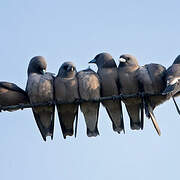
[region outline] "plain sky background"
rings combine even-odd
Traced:
[[[161,64],[167,67],[171,65],[176,56],[180,53],[180,27],[179,16],[180,1],[168,1],[156,0],[146,1],[140,0],[112,1],[97,1],[93,0],[89,1],[31,0],[8,0],[0,2],[0,81],[6,81],[13,82],[25,89],[27,78],[27,68],[29,61],[33,56],[41,55],[46,58],[48,65],[48,71],[57,73],[59,68],[64,61],[73,61],[77,67],[77,70],[81,70],[89,66],[87,62],[100,52],[109,52],[114,58],[118,65],[118,58],[121,54],[129,53],[137,57],[140,65],[146,64],[152,62]],[[129,180],[133,179],[142,180],[152,180],[161,179],[165,180],[174,179],[179,179],[180,144],[179,140],[180,134],[180,118],[176,111],[172,99],[155,109],[155,114],[162,132],[162,137],[158,136],[153,128],[151,121],[146,118],[144,131],[131,131],[129,125],[129,120],[126,110],[124,109],[126,134],[118,134],[112,131],[110,119],[102,106],[100,110],[99,127],[100,135],[96,138],[87,138],[86,133],[85,123],[81,112],[79,115],[78,138],[70,137],[64,140],[61,133],[58,119],[56,113],[54,141],[52,141],[48,138],[47,143],[43,141],[34,120],[30,109],[21,110],[13,113],[5,112],[0,113],[1,130],[0,131],[0,180],[18,179],[33,180],[31,179],[55,180],[66,180],[70,179],[77,180],[101,180],[118,179]],[[92,69],[96,70],[95,65],[91,65]]]

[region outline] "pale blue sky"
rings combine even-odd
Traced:
[[[120,55],[126,53],[134,54],[141,65],[153,62],[159,63],[167,67],[171,64],[174,59],[180,52],[180,32],[179,13],[180,1],[166,1],[158,0],[144,1],[140,0],[128,1],[97,1],[93,0],[89,1],[65,1],[29,0],[23,1],[7,0],[0,3],[0,57],[1,61],[0,74],[0,80],[14,82],[21,87],[25,88],[27,77],[26,72],[29,61],[33,56],[40,55],[44,56],[47,60],[48,66],[48,70],[56,74],[61,64],[65,61],[73,61],[76,65],[78,70],[88,67],[88,61],[92,59],[97,54],[101,52],[108,52],[117,60]],[[4,180],[15,179],[23,179],[30,180],[34,179],[53,180],[61,179],[86,180],[102,180],[117,179],[130,180],[132,179],[143,180],[161,179],[166,180],[179,178],[180,145],[179,142],[180,118],[175,109],[171,100],[154,110],[163,135],[159,138],[154,129],[150,120],[146,119],[144,131],[132,131],[129,127],[129,120],[126,112],[124,108],[126,133],[119,135],[112,131],[111,123],[105,111],[102,106],[100,111],[99,126],[100,136],[96,138],[87,138],[86,133],[85,123],[81,112],[79,115],[78,138],[71,137],[64,140],[61,133],[57,115],[56,115],[54,140],[43,141],[34,120],[30,109],[11,113],[6,112],[0,113],[1,128],[0,153],[0,179]],[[96,70],[96,66],[90,66]]]

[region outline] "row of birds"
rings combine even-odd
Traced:
[[[121,55],[119,59],[119,66],[117,67],[115,62],[111,55],[107,53],[101,53],[88,63],[94,63],[97,65],[98,69],[97,73],[89,68],[88,69],[77,72],[75,65],[71,62],[65,62],[62,64],[56,77],[51,73],[45,72],[47,67],[46,60],[41,56],[37,56],[31,59],[28,68],[28,79],[25,92],[15,84],[8,82],[0,82],[0,106],[5,106],[21,104],[49,102],[50,101],[66,102],[69,104],[56,104],[63,137],[74,135],[74,122],[78,115],[78,104],[73,102],[79,99],[87,100],[84,102],[80,103],[80,107],[85,119],[87,130],[87,136],[92,137],[99,135],[98,126],[98,119],[100,102],[93,102],[88,100],[97,100],[101,97],[114,96],[121,94],[128,95],[139,93],[148,93],[161,94],[156,96],[150,96],[127,98],[122,100],[126,107],[130,120],[130,126],[132,130],[136,130],[143,129],[144,121],[144,110],[147,117],[152,119],[153,124],[158,134],[160,135],[160,129],[153,113],[154,108],[172,97],[177,96],[180,88],[179,86],[180,72],[180,54],[175,60],[172,65],[167,69],[163,66],[159,64],[148,64],[140,67],[135,57],[128,54]],[[53,140],[55,105],[47,106],[33,107],[32,109],[36,123],[44,140],[46,141],[46,137],[50,135]],[[112,122],[112,127],[115,132],[119,133],[125,131],[121,100],[106,100],[102,102]]]

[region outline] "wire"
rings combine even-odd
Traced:
[[[19,109],[24,110],[22,109],[37,107],[42,107],[55,105],[66,104],[80,104],[84,102],[102,102],[108,100],[124,100],[130,98],[141,98],[149,96],[160,96],[158,95],[164,96],[161,94],[151,94],[140,93],[136,94],[126,95],[123,94],[111,96],[103,97],[98,98],[100,99],[93,99],[89,100],[81,99],[76,99],[76,100],[72,102],[56,101],[52,101],[39,103],[31,104],[21,104],[6,106],[0,106],[0,111],[11,111]]]

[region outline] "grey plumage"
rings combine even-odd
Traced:
[[[55,100],[61,102],[73,102],[78,99],[79,99],[78,88],[78,84],[76,76],[76,69],[75,65],[71,62],[66,62],[62,64],[59,70],[58,74],[55,79],[54,83],[55,91]],[[67,104],[57,105],[58,114],[61,127],[64,139],[67,136],[72,136],[74,132],[73,126],[75,118],[78,114],[78,106],[79,105],[71,103],[73,104]]]
[[[22,104],[27,104],[29,101],[27,93],[22,89],[17,86],[16,84],[8,82],[0,82],[0,106],[8,106]]]
[[[163,92],[166,86],[165,76],[166,74],[166,68],[163,66],[159,64],[155,64],[151,63],[143,66],[137,71],[137,78],[142,86],[143,90],[144,93],[157,94],[159,94]],[[161,134],[160,129],[156,121],[153,111],[155,108],[155,107],[164,102],[169,99],[168,98],[167,96],[159,95],[157,96],[153,96],[145,97],[145,111],[148,118],[152,118],[151,119],[156,130],[159,135]]]
[[[164,94],[169,96],[170,97],[175,96],[179,96],[180,92],[179,94],[180,88],[180,55],[178,56],[177,56],[172,65],[167,69],[166,76],[166,80],[167,86],[163,93]]]
[[[83,70],[77,73],[77,77],[78,81],[80,98],[84,100],[96,100],[100,98],[100,84],[98,75],[93,70],[89,69],[85,70]],[[99,107],[100,103],[98,102],[84,102],[80,104],[81,111],[83,112],[86,124],[87,130],[87,136],[90,137],[94,137],[98,135],[99,135],[98,126],[97,127],[98,121]]]
[[[37,57],[32,58],[29,64],[28,69],[28,79],[27,83],[26,90],[27,93],[31,103],[39,103],[53,101],[54,99],[53,78],[53,76],[49,73],[44,73],[44,70],[45,72],[47,66],[46,62],[44,58],[40,56],[35,56]],[[53,139],[54,123],[54,115],[55,107],[53,104],[52,106],[44,107],[38,107],[32,108],[33,113],[38,127],[45,142],[47,136],[51,136],[51,139]]]
[[[104,97],[108,96],[119,95],[119,91],[118,86],[119,81],[118,80],[117,67],[114,60],[110,54],[106,53],[100,53],[91,61],[88,63],[94,63],[97,65],[98,69],[97,73],[98,73],[100,79],[101,87],[101,96]],[[119,133],[123,130],[124,132],[124,126],[122,110],[121,101],[119,100],[114,100],[116,101],[111,100],[107,100],[102,102],[103,106],[105,107],[108,114],[112,122],[113,130]]]
[[[125,55],[121,55],[119,60],[120,62],[119,66],[118,67],[118,71],[120,86],[120,92],[125,95],[134,94],[138,93],[140,88],[139,85],[138,81],[136,77],[136,72],[139,68],[138,62],[134,56],[127,54],[123,54]],[[140,114],[141,106],[141,99],[139,98],[130,98],[128,99],[124,99],[123,101],[125,104],[130,120],[130,125],[131,129],[136,130],[140,129],[142,127],[141,122]]]

